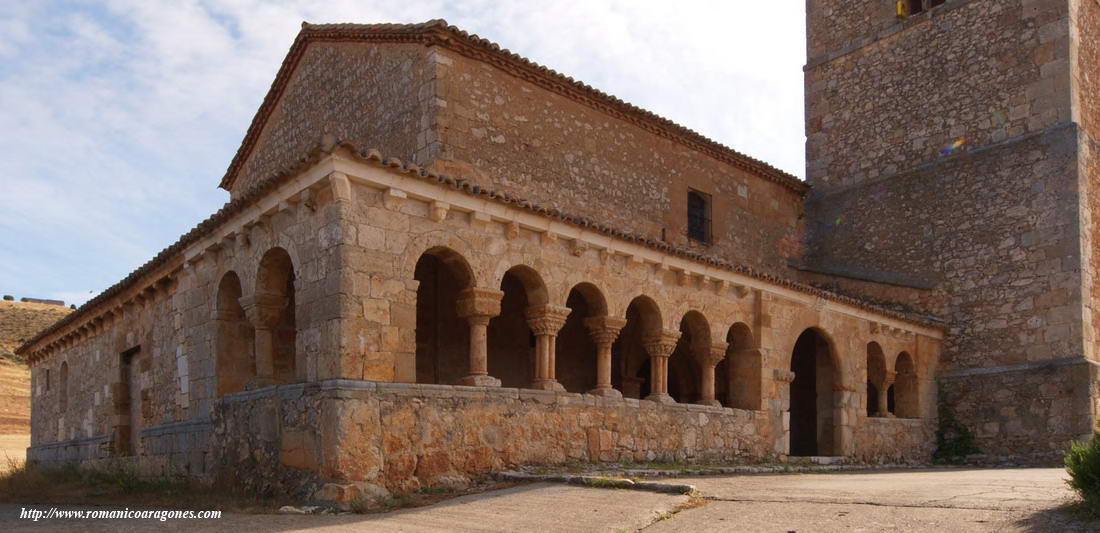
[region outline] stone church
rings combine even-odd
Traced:
[[[31,362],[33,379],[32,460],[44,463],[130,461],[146,472],[215,476],[229,472],[246,485],[338,497],[369,486],[398,491],[458,482],[511,466],[586,461],[781,459],[793,456],[836,456],[855,461],[928,460],[942,404],[972,433],[981,452],[1002,455],[1050,453],[1091,432],[1097,418],[1098,296],[1100,149],[1100,2],[1089,0],[810,0],[806,84],[807,182],[438,20],[415,25],[303,25],[220,184],[232,201],[136,271],[18,349]]]

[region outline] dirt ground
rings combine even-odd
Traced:
[[[703,500],[637,491],[590,488],[540,483],[453,499],[435,505],[375,515],[264,515],[228,514],[213,520],[174,520],[164,523],[153,520],[32,520],[18,518],[24,508],[48,509],[48,505],[0,504],[0,531],[163,531],[167,526],[176,532],[249,531],[305,531],[330,533],[353,531],[444,532],[548,531],[553,532],[625,531],[666,532],[936,532],[1071,532],[1100,531],[1100,523],[1081,523],[1059,509],[1072,499],[1063,469],[934,469],[913,471],[695,477],[675,481],[695,484]]]

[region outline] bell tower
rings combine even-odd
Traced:
[[[974,434],[981,451],[994,454],[1049,453],[1091,432],[1097,417],[1093,389],[1097,379],[1100,285],[1097,280],[1100,183],[1096,144],[1100,127],[1100,0],[807,0],[808,59],[805,67],[807,178],[814,188],[807,204],[805,252],[795,265],[820,282],[821,278],[861,295],[928,312],[943,320],[950,330],[936,372],[942,400]],[[898,354],[886,354],[889,367]]]

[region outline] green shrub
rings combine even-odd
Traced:
[[[1068,483],[1078,494],[1082,499],[1088,511],[1093,515],[1100,516],[1100,431],[1096,431],[1088,442],[1073,442],[1063,457],[1066,469],[1070,476]]]
[[[939,410],[939,423],[936,433],[936,449],[933,455],[933,460],[937,463],[959,463],[968,455],[980,453],[973,441],[973,433],[956,419],[953,410],[941,403]]]

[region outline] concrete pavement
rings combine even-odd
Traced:
[[[175,533],[241,531],[306,531],[322,533],[336,533],[368,531],[415,533],[461,532],[546,531],[564,532],[635,531],[647,526],[689,498],[684,496],[635,491],[595,489],[564,485],[537,483],[498,491],[461,497],[430,506],[374,515],[270,515],[224,514],[221,519],[201,520],[174,520],[164,523],[153,520],[136,520],[32,521],[19,519],[20,505],[0,505],[0,531],[9,532],[83,531],[106,532],[164,531],[169,528]],[[43,510],[50,506],[34,506]]]
[[[79,522],[32,522],[18,519],[20,505],[0,505],[0,531],[162,531],[167,527],[177,532],[250,531],[306,531],[330,533],[356,531],[443,532],[547,531],[552,532],[643,531],[647,533],[678,532],[866,532],[889,531],[922,532],[1049,532],[1100,531],[1100,523],[1079,523],[1057,509],[1073,498],[1063,469],[931,469],[927,470],[693,477],[667,481],[695,484],[708,503],[669,514],[689,499],[685,496],[540,483],[457,498],[431,506],[375,515],[263,515],[225,514],[221,519],[161,522],[136,520],[102,520]]]
[[[646,529],[647,533],[682,531],[701,532],[737,531],[752,532],[844,532],[903,531],[908,532],[981,531],[1100,531],[1100,524],[1080,524],[1055,509],[1072,500],[1073,495],[1065,483],[1067,477],[1064,469],[940,469],[915,471],[707,477],[682,478],[673,481],[694,484],[709,502],[706,506],[680,513],[674,519],[660,522]]]

